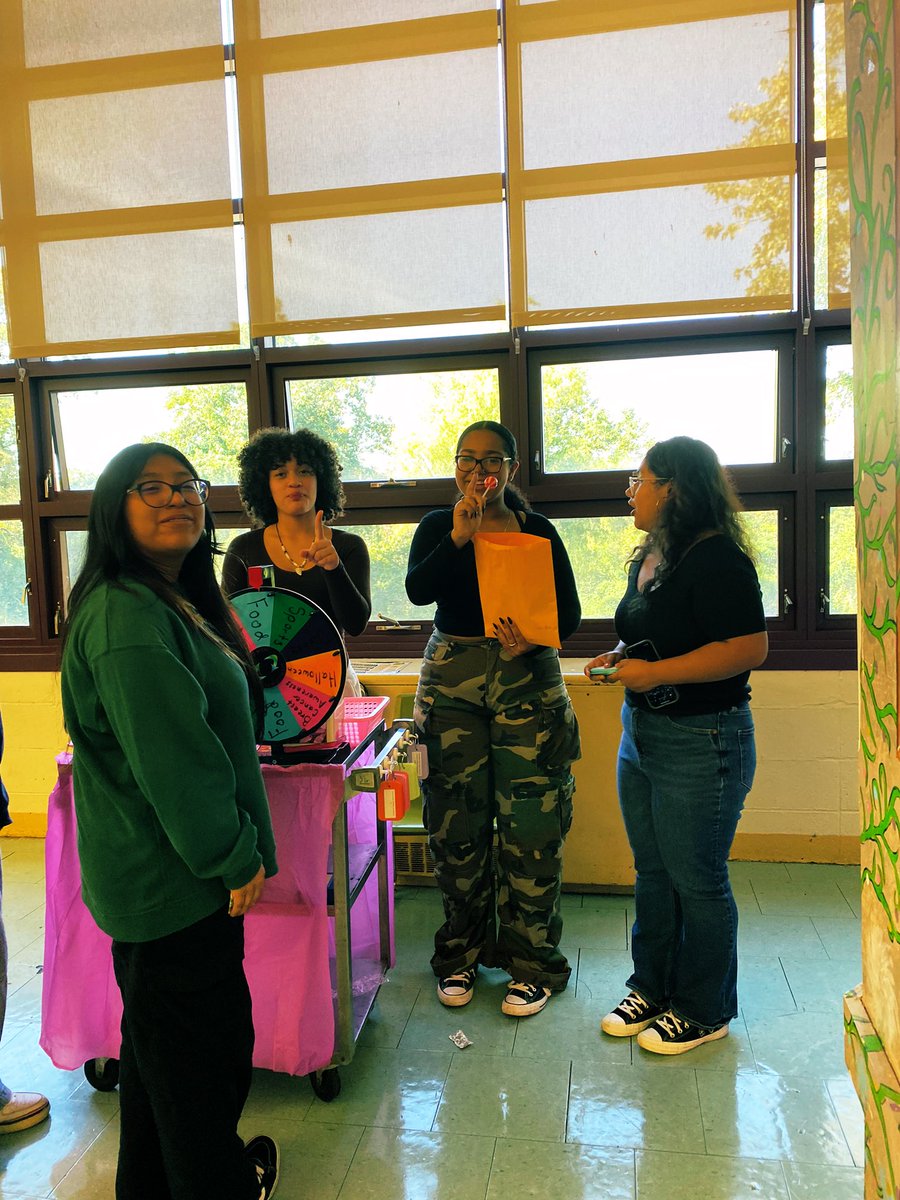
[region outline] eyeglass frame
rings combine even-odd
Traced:
[[[464,474],[470,474],[478,467],[482,467],[485,474],[497,476],[503,468],[503,465],[513,461],[512,457],[492,454],[487,455],[480,459],[470,454],[455,454],[454,461],[457,469]],[[488,470],[483,464],[487,459],[501,458],[500,464],[495,471]],[[459,462],[460,458],[472,459],[473,465],[468,468],[463,468]]]
[[[654,480],[645,479],[639,475],[628,475],[628,487],[632,490],[636,490],[643,484],[648,482],[657,485],[671,482],[674,477],[659,477]]]
[[[173,485],[164,480],[144,480],[130,488],[126,489],[125,495],[135,493],[147,507],[159,509],[169,506],[174,498],[176,492],[181,494],[183,502],[192,507],[200,507],[206,504],[211,490],[211,484],[209,480],[198,478],[191,478],[177,485]],[[143,494],[142,489],[151,484],[164,486],[170,488],[170,495],[162,504],[156,505],[150,503]],[[190,500],[185,489],[192,491],[194,495],[198,497],[197,501]],[[205,489],[205,495],[201,497],[198,489],[195,485],[203,485]]]

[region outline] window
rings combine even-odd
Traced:
[[[29,576],[26,564],[26,552],[21,502],[20,469],[14,393],[0,390],[0,629],[20,636],[27,633],[31,618]]]

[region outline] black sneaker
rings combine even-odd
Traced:
[[[275,1191],[278,1179],[278,1164],[279,1152],[277,1144],[272,1137],[262,1135],[253,1138],[245,1145],[245,1153],[255,1166],[260,1184],[259,1200],[270,1200]]]
[[[541,985],[530,983],[512,981],[509,986],[505,997],[501,1005],[501,1010],[504,1014],[519,1017],[534,1015],[542,1010],[546,1005],[550,995],[549,989]]]
[[[600,1024],[603,1032],[613,1036],[632,1036],[644,1030],[669,1010],[652,1004],[639,994],[633,991],[609,1013],[603,1017]]]
[[[456,972],[439,980],[437,987],[437,994],[440,1001],[444,1006],[455,1007],[464,1006],[472,999],[476,975],[476,967]]]
[[[727,1022],[713,1029],[706,1029],[683,1019],[670,1012],[658,1018],[649,1028],[638,1034],[637,1043],[644,1049],[657,1054],[674,1055],[686,1052],[704,1043],[724,1038],[730,1030]]]

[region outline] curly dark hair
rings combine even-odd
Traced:
[[[657,479],[671,481],[672,487],[668,502],[661,508],[658,522],[631,558],[643,559],[650,550],[658,552],[661,560],[652,585],[657,586],[673,571],[700,534],[713,530],[728,537],[752,559],[753,549],[737,514],[743,509],[731,481],[712,448],[702,441],[685,436],[677,436],[655,444],[644,457],[647,465]]]
[[[465,428],[459,436],[457,442],[457,452],[469,433],[477,431],[487,431],[495,434],[505,445],[508,457],[514,462],[518,462],[518,452],[516,439],[513,433],[505,426],[498,422],[491,420],[481,420],[471,424]],[[510,510],[526,512],[531,511],[531,505],[523,491],[509,481],[505,488],[505,503]]]
[[[249,516],[257,526],[274,524],[277,519],[277,510],[270,494],[269,473],[293,459],[299,464],[305,464],[314,470],[317,483],[316,510],[322,512],[325,520],[342,515],[345,498],[340,479],[341,465],[331,444],[308,428],[292,431],[276,428],[259,430],[239,454],[239,488],[242,501]]]

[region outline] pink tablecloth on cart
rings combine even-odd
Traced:
[[[333,819],[343,798],[344,771],[341,766],[306,764],[292,767],[263,767],[276,840],[279,874],[267,881],[262,900],[245,919],[246,971],[252,995],[256,1040],[253,1065],[301,1076],[329,1064],[334,1048],[334,1004],[329,958],[330,924],[326,906],[327,863]],[[46,904],[41,1045],[57,1067],[74,1070],[90,1059],[119,1057],[121,1002],[112,967],[109,937],[98,929],[81,899],[70,755],[58,756],[59,777],[49,802],[46,848]],[[377,872],[373,872],[353,911],[353,962],[371,977],[371,964],[379,962]],[[347,803],[350,842],[374,842],[374,804],[371,797],[354,797]]]

